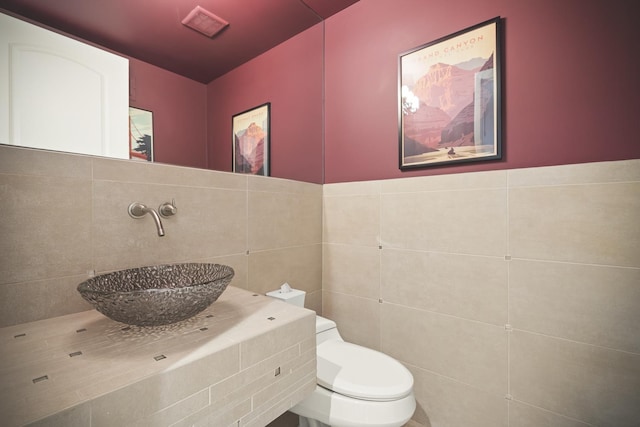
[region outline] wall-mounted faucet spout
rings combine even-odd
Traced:
[[[143,204],[138,202],[134,202],[129,205],[128,210],[130,216],[135,219],[140,219],[146,214],[150,214],[153,218],[155,222],[157,229],[158,235],[162,237],[165,233],[163,227],[160,217],[156,211],[152,208],[150,208]]]

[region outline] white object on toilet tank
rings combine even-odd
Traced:
[[[304,307],[306,292],[301,290],[293,289],[288,283],[284,283],[280,289],[266,293],[267,296],[278,299],[282,300],[286,303],[301,307]]]

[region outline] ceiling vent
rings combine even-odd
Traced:
[[[228,22],[205,9],[197,5],[182,21],[183,24],[211,38],[230,24]]]

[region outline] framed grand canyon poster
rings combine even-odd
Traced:
[[[421,46],[399,56],[399,137],[400,169],[404,170],[453,163],[501,159],[501,19],[497,17],[490,20]]]
[[[266,103],[246,111],[237,114],[232,117],[233,148],[232,169],[233,172],[257,175],[269,176],[270,147],[270,103]]]

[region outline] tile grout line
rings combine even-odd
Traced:
[[[383,347],[382,338],[382,305],[383,301],[382,296],[382,252],[384,249],[382,242],[383,241],[382,236],[383,232],[382,227],[382,194],[379,190],[378,195],[378,233],[379,237],[378,254],[378,302],[378,325],[377,329],[378,341],[378,347],[381,351]]]
[[[580,341],[555,335],[529,330],[517,328],[513,328],[512,330],[525,334],[529,334],[538,336],[553,340],[553,339],[561,341],[568,343],[586,346],[603,350],[617,352],[631,355],[636,356],[640,356],[640,352],[636,352],[597,344],[591,343],[584,341]]]
[[[249,221],[250,210],[249,183],[249,178],[245,176],[245,183],[244,187],[245,195],[245,251],[246,260],[245,258],[246,274],[246,285],[248,290],[251,290],[251,285],[250,261],[249,263],[250,253],[249,245],[250,239],[249,234],[250,230]]]
[[[95,192],[95,159],[91,159],[90,166],[91,164],[91,176],[90,180],[91,186],[90,214],[90,236],[91,258],[91,271],[86,272],[86,276],[94,276],[96,271],[96,254],[94,230],[95,218],[94,219],[95,214],[94,209],[96,195]]]
[[[509,198],[510,192],[510,173],[508,170],[505,175],[505,209],[506,213],[505,218],[506,221],[505,226],[506,252],[505,257],[507,272],[507,296],[506,294],[507,322],[505,326],[507,337],[507,346],[506,350],[507,364],[506,368],[507,386],[507,395],[505,396],[507,399],[507,425],[510,426],[510,417],[511,401],[512,397],[511,392],[511,351],[512,329],[510,321],[511,309],[510,303],[511,279],[511,271],[510,267],[511,253],[510,230],[510,202]]]

